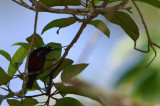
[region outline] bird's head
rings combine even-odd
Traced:
[[[53,48],[47,45],[44,45],[40,47],[38,51],[42,52],[45,56],[46,55],[52,51],[55,50],[60,50],[60,48]]]

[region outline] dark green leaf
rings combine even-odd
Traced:
[[[34,81],[32,89],[27,89],[27,92],[30,91],[40,90],[41,89],[38,84],[37,81]]]
[[[8,69],[8,75],[11,77],[13,77],[16,72],[18,67],[16,69],[15,64],[12,64],[18,62],[22,62],[25,58],[27,56],[28,50],[25,48],[24,47],[20,47],[16,52],[12,58],[12,61],[11,59],[12,62],[11,61]]]
[[[39,102],[35,99],[31,98],[27,98],[22,102],[25,104],[28,106],[29,104],[31,106],[31,105],[35,105]],[[28,105],[27,105],[27,104],[28,104]]]
[[[85,106],[77,100],[73,98],[69,97],[67,97],[60,99],[56,100],[56,102],[55,106]]]
[[[0,54],[4,56],[8,61],[11,61],[11,57],[10,56],[6,51],[2,50],[0,50]]]
[[[21,42],[19,42],[14,44],[11,46],[17,45],[21,46],[27,49],[29,49],[30,45],[27,43]]]
[[[60,92],[60,94],[63,98],[67,93],[65,93],[64,94],[63,89],[65,89],[65,85],[62,83],[56,83],[54,84],[55,88],[59,91],[57,92]]]
[[[105,14],[105,13],[102,14],[104,17],[112,23],[116,24],[120,26],[121,26],[121,27],[129,36],[131,38],[135,41],[138,39],[139,35],[139,30],[135,22],[134,21],[127,13],[119,11],[115,11],[117,12],[109,13]]]
[[[37,100],[30,98],[26,98],[23,102],[16,100],[11,100],[7,99],[8,104],[11,106],[33,106],[37,104],[39,102]]]
[[[0,67],[0,86],[3,85],[7,84],[12,78],[8,76],[4,70]]]
[[[6,98],[9,98],[14,96],[15,94],[13,92],[9,92],[6,96]]]
[[[65,59],[62,63],[60,67],[55,71],[53,75],[53,79],[65,68],[69,66],[73,63],[73,60],[69,59]]]
[[[10,106],[22,106],[22,103],[20,101],[16,100],[11,100],[7,99],[7,101],[9,105]]]
[[[23,61],[19,61],[21,62],[16,62],[14,63],[16,67],[20,67],[22,65]]]
[[[49,7],[58,6],[64,6],[64,5],[61,0],[39,0],[39,1]],[[74,6],[81,5],[80,0],[64,0],[65,4],[70,6]]]
[[[137,1],[146,3],[155,7],[160,8],[160,1],[158,0],[134,0]]]
[[[75,18],[71,17],[67,18],[64,18],[55,20],[46,25],[43,29],[41,34],[42,34],[46,31],[52,28],[57,27],[61,28],[66,27],[75,23],[76,22]]]
[[[110,32],[106,25],[103,21],[99,20],[95,20],[91,21],[88,23],[94,26],[102,32],[107,36],[109,37],[110,36]]]
[[[34,43],[34,47],[38,48],[44,45],[43,39],[42,39],[40,35],[36,34],[36,37]],[[31,43],[33,35],[29,36],[31,37],[26,38],[27,42]]]
[[[89,64],[78,64],[76,65],[71,65],[65,68],[62,73],[61,76],[61,80],[64,82],[71,80],[72,78],[76,76],[84,70],[88,65]]]
[[[62,63],[60,67],[55,71],[53,75],[53,79],[66,67],[72,64],[73,62],[73,60],[67,59],[65,59]],[[51,71],[51,67],[50,69],[46,70],[41,74],[40,73],[39,77],[43,82],[47,83],[48,82],[48,78],[50,77],[46,77],[52,70]],[[53,65],[53,67],[54,67],[54,66]]]

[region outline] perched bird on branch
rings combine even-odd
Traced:
[[[29,73],[28,77],[28,81],[26,85],[26,88],[31,89],[32,89],[33,84],[40,71],[42,71],[45,61],[45,58],[47,54],[54,50],[59,50],[59,48],[53,48],[49,46],[45,45],[31,52],[30,56],[29,57],[28,72]]]

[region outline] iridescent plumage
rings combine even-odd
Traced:
[[[49,46],[45,46],[47,45],[43,46],[31,52],[29,59],[28,69],[28,73],[34,73],[36,74],[29,74],[28,77],[28,81],[26,86],[27,87],[25,88],[32,89],[33,84],[35,80],[39,73],[37,73],[37,72],[41,71],[44,65],[45,61],[45,56],[53,50],[57,49],[56,48],[52,48]]]

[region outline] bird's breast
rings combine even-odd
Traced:
[[[34,56],[30,57],[29,64],[28,68],[36,70],[38,70],[42,69],[45,61],[45,57],[42,57],[38,55],[32,55]]]

